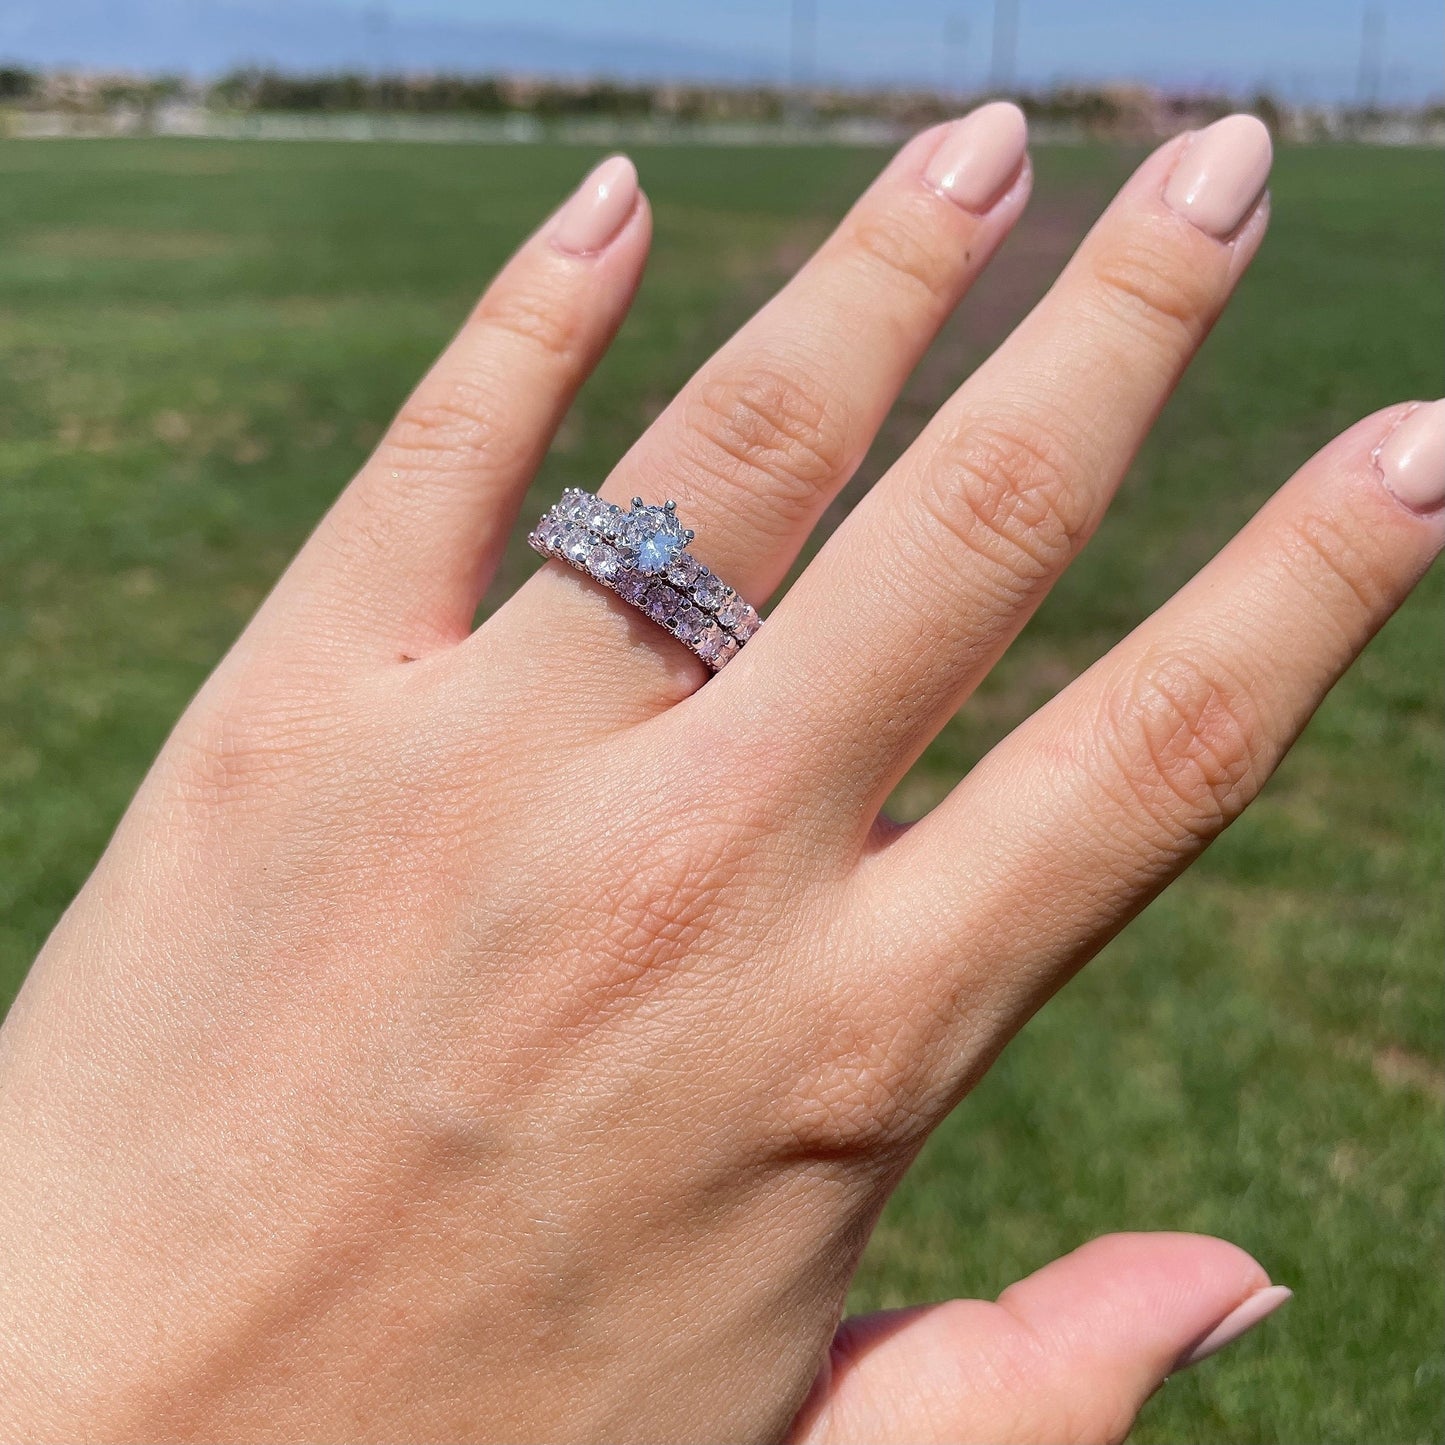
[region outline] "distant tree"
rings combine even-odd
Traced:
[[[1281,107],[1271,94],[1261,91],[1249,102],[1248,109],[1262,121],[1273,135],[1278,136],[1281,130],[1283,118]]]
[[[7,101],[23,100],[32,96],[38,91],[40,78],[34,71],[18,66],[6,65],[0,67],[0,102]]]

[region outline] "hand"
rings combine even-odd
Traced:
[[[471,621],[556,423],[623,316],[648,247],[649,215],[627,162],[612,160],[518,253],[179,724],[92,877],[47,945],[0,1038],[0,1436],[9,1439],[485,1439],[1114,1440],[1166,1373],[1280,1302],[1261,1267],[1231,1244],[1190,1236],[1121,1236],[1090,1244],[988,1302],[961,1302],[834,1327],[869,1226],[921,1143],[1040,1003],[1247,805],[1329,686],[1421,575],[1445,539],[1445,407],[1397,407],[1362,422],[1317,456],[1188,588],[999,746],[930,816],[906,830],[878,818],[890,789],[996,660],[1099,521],[1136,448],[1263,237],[1268,141],[1258,123],[1236,118],[1160,149],[1128,183],[1034,315],[960,389],[833,537],[741,654],[718,676],[611,593],[554,562],[474,632]],[[853,472],[912,366],[1021,211],[1031,185],[1020,115],[996,105],[908,144],[803,272],[694,378],[604,485],[611,499],[675,497],[704,560],[754,600],[776,589],[827,503]]]

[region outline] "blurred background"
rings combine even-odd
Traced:
[[[901,786],[896,811],[920,814],[987,748],[1179,586],[1314,448],[1375,406],[1444,393],[1445,14],[1434,0],[1227,0],[1191,7],[1123,0],[742,0],[705,6],[571,0],[6,0],[0,32],[0,1009],[89,868],[169,726],[505,255],[607,148],[630,150],[657,209],[657,247],[636,312],[564,431],[535,487],[537,508],[568,484],[594,485],[699,361],[797,265],[903,135],[993,94],[1017,97],[1033,118],[1039,179],[1028,218],[927,358],[833,523],[1042,291],[1147,143],[1245,104],[1280,138],[1271,236],[1239,296],[1166,412],[1101,533],[992,678]],[[1257,1337],[1171,1384],[1146,1408],[1136,1440],[1399,1443],[1440,1439],[1445,1401],[1445,1004],[1441,889],[1445,738],[1439,569],[1332,696],[1260,803],[1029,1028],[926,1151],[877,1230],[854,1293],[858,1308],[996,1290],[1103,1230],[1175,1228],[1215,1231],[1248,1247],[1298,1298]],[[536,564],[518,545],[507,562],[504,593]]]

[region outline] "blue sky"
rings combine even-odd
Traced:
[[[1356,85],[1366,0],[1063,0],[1018,0],[1018,74],[1035,82],[1061,77],[1137,76],[1174,83],[1222,81],[1236,88],[1260,81],[1297,98],[1350,95]],[[609,34],[714,46],[779,68],[788,45],[790,0],[672,0],[384,0],[397,17],[431,15]],[[994,0],[815,0],[820,73],[854,78],[881,75],[939,80],[962,65],[969,83],[987,76]],[[1445,6],[1438,0],[1376,0],[1384,19],[1385,90],[1419,95],[1445,92]],[[347,0],[364,9],[378,0]]]
[[[690,79],[779,80],[787,77],[791,0],[0,0],[0,58],[38,64],[213,74],[250,61],[296,70],[363,68],[494,70]],[[1380,99],[1409,102],[1445,94],[1445,4],[1440,0],[1097,0],[1012,0],[1018,11],[1015,81],[1036,88],[1060,81],[1142,80],[1176,88],[1211,87],[1245,96],[1260,86],[1297,103],[1355,98],[1366,7],[1383,17]],[[856,83],[904,81],[974,92],[989,82],[995,0],[810,0],[816,11],[816,75]]]

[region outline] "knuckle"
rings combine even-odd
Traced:
[[[895,205],[882,212],[871,211],[858,217],[851,228],[850,241],[866,268],[880,272],[917,293],[932,307],[952,307],[962,272],[969,260],[969,250],[940,232],[931,198],[920,195],[918,205]]]
[[[1352,536],[1338,520],[1319,514],[1311,514],[1287,524],[1281,543],[1288,566],[1311,594],[1331,593],[1330,601],[1341,601],[1354,619],[1367,624],[1388,608],[1392,596],[1388,578],[1377,558],[1357,536]],[[1347,618],[1336,611],[1322,610],[1325,617],[1337,617],[1341,627],[1347,627]]]
[[[944,450],[925,467],[919,491],[920,515],[926,525],[950,543],[1000,568],[1006,575],[1010,590],[1027,591],[1059,572],[1084,540],[1092,521],[1088,495],[1074,483],[1079,471],[1075,448],[1061,440],[1057,429],[1029,421],[1008,427],[969,424],[944,446]]]
[[[922,1125],[897,1104],[886,1077],[871,1067],[848,1068],[838,1062],[817,1078],[808,1093],[789,1102],[780,1153],[787,1160],[834,1161],[876,1156],[923,1132]]]
[[[555,389],[557,372],[575,368],[581,351],[580,321],[571,308],[541,293],[524,288],[509,287],[484,296],[462,336],[401,409],[382,444],[386,459],[424,460],[430,469],[446,470],[483,465],[502,472],[527,463],[533,444],[530,427],[504,424],[515,407],[507,405],[507,397],[528,396],[529,386],[544,398]],[[521,358],[500,342],[520,342],[525,352]]]
[[[1257,794],[1267,759],[1267,739],[1259,709],[1242,683],[1223,666],[1200,657],[1172,654],[1147,659],[1125,677],[1108,695],[1106,736],[1127,784],[1151,824],[1175,835],[1183,828],[1191,838],[1209,840],[1229,824]]]
[[[766,366],[701,379],[686,404],[685,421],[699,460],[710,474],[750,496],[755,494],[758,473],[770,480],[770,500],[795,514],[810,515],[821,490],[847,467],[850,448],[850,428],[840,400],[829,400],[828,388],[777,366]]]
[[[485,293],[473,313],[472,324],[481,342],[497,339],[518,343],[547,360],[570,364],[581,348],[582,318],[576,307],[565,298],[547,289],[528,286],[500,286]]]
[[[779,1153],[787,1160],[828,1161],[888,1155],[913,1149],[929,1129],[932,1117],[920,1088],[920,1079],[937,1048],[938,1021],[923,1029],[916,1020],[888,1011],[892,1027],[879,1026],[877,1012],[859,1009],[856,1000],[818,1013],[827,1023],[818,1029],[809,1060],[792,1087],[783,1092]]]
[[[1216,304],[1217,280],[1206,268],[1191,265],[1175,244],[1144,232],[1104,247],[1092,266],[1092,277],[1108,310],[1126,324],[1133,335],[1141,326],[1153,331],[1170,351],[1187,351],[1197,347],[1203,339]]]
[[[676,959],[684,957],[697,946],[709,915],[716,885],[691,866],[655,866],[632,873],[609,898],[599,936],[606,941],[605,953],[618,961],[624,972],[650,973]]]
[[[494,407],[487,389],[469,381],[457,380],[445,388],[427,383],[404,405],[388,433],[385,444],[386,452],[435,460],[450,457],[473,459],[479,454],[492,453],[503,440],[494,419]]]
[[[634,842],[627,843],[625,857],[604,857],[597,888],[597,912],[587,933],[591,941],[583,972],[588,1014],[593,1014],[626,997],[641,996],[680,969],[702,966],[705,955],[725,934],[719,919],[746,863],[745,849],[721,838],[708,820],[700,817],[658,830],[645,857],[638,859]]]

